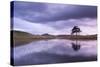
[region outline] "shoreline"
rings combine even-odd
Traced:
[[[17,45],[20,45],[20,42],[22,44],[26,44],[31,42],[34,41],[45,40],[49,39],[47,40],[52,39],[61,39],[70,40],[74,40],[83,41],[81,40],[86,41],[93,40],[97,40],[97,34],[93,35],[76,35],[78,36],[74,35],[52,35],[48,34],[38,35],[33,35],[25,32],[17,31],[11,31],[11,47],[13,47]]]

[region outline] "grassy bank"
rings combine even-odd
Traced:
[[[53,35],[48,35],[50,34],[46,35],[48,34],[44,35],[33,35],[29,33],[18,31],[11,31],[11,35],[13,43],[12,42],[13,46],[16,46],[21,45],[29,43],[33,41],[36,41],[48,39],[64,39],[77,40],[75,39],[80,40],[97,40],[97,35],[78,35],[77,37],[74,35],[70,36],[72,35],[55,35],[57,36]]]
[[[58,35],[57,38],[64,39],[77,40],[97,40],[97,35],[76,35],[78,36],[74,35]]]

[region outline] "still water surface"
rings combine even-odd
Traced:
[[[74,41],[62,39],[52,39],[50,40],[46,40],[34,41],[25,45],[16,47],[13,48],[14,53],[13,57],[14,61],[14,65],[24,65],[39,64],[44,64],[59,63],[73,62],[88,61],[94,61],[98,58],[96,57],[97,55],[97,42],[96,40],[82,41]]]

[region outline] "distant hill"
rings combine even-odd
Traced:
[[[77,38],[76,35],[52,35],[47,33],[45,34],[39,35],[35,35],[25,32],[21,31],[17,31],[13,30],[10,32],[12,33],[14,38],[25,38],[23,39],[28,38],[30,38],[35,40],[40,39],[56,39],[54,38],[61,39],[97,39],[97,34],[93,35],[77,35]]]
[[[31,39],[33,35],[29,33],[22,31],[11,30],[11,39],[12,43],[11,46],[13,47],[14,46],[18,46],[24,44],[26,44],[32,41],[32,39]]]
[[[45,34],[43,35],[36,35],[32,34],[22,31],[11,30],[11,38],[13,41],[12,48],[14,46],[18,46],[24,44],[31,43],[29,42],[36,41],[46,39],[54,39],[56,37]]]
[[[32,36],[32,34],[22,31],[11,30],[11,32],[13,35],[14,36],[20,37],[18,36],[22,37],[25,36],[25,37],[29,36],[28,37]]]

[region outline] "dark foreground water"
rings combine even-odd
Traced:
[[[64,63],[73,62],[88,61],[96,61],[97,59],[97,42],[96,40],[82,41],[75,41],[60,39],[54,39],[50,40],[46,40],[34,41],[28,44],[22,46],[14,47],[13,50],[13,54],[12,52],[13,56],[10,58],[14,59],[14,61],[13,65],[29,65],[40,64],[44,64],[59,63]]]

